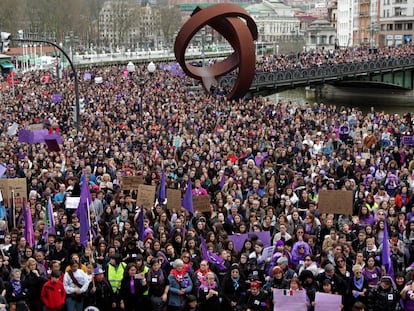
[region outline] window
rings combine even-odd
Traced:
[[[396,25],[395,23],[395,30],[402,30],[403,28],[401,23],[397,23]]]

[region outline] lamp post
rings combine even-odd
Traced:
[[[127,69],[129,76],[130,81],[132,78],[133,73],[134,75],[135,70],[135,66],[130,60],[130,63],[129,61],[127,65]]]
[[[73,63],[71,59],[63,49],[62,47],[55,43],[47,40],[37,39],[24,39],[21,33],[19,31],[19,38],[11,38],[11,41],[22,42],[39,43],[43,43],[54,46],[56,48],[63,54],[68,61],[71,67],[74,78],[75,94],[76,124],[76,129],[78,133],[80,130],[80,111],[79,90],[79,86],[78,77]]]
[[[151,76],[154,72],[155,72],[156,68],[155,64],[151,61],[148,65],[147,68],[147,69]]]

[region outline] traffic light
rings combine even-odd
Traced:
[[[10,40],[11,38],[11,34],[6,32],[1,32],[0,35],[2,51],[3,53],[8,51],[9,49]]]

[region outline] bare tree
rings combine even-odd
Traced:
[[[160,26],[163,36],[164,41],[167,46],[171,46],[173,41],[174,34],[178,31],[182,24],[181,13],[177,6],[159,6],[160,14]]]

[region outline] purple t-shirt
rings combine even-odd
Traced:
[[[378,267],[376,265],[373,271],[369,271],[365,268],[363,271],[363,275],[366,280],[367,280],[369,285],[372,286],[376,286],[379,281],[381,277],[381,269]]]

